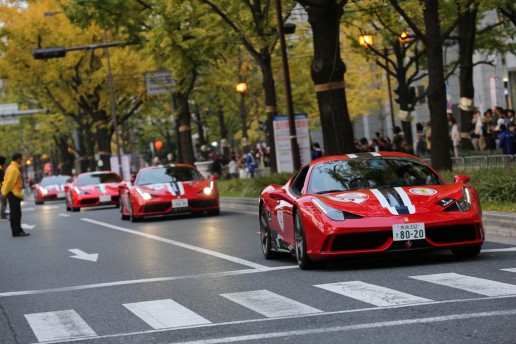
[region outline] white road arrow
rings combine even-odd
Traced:
[[[93,254],[89,254],[79,249],[68,249],[70,250],[67,250],[76,255],[72,256],[69,257],[79,259],[95,262],[96,262],[98,258],[98,253]]]

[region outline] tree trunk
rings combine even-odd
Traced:
[[[176,94],[177,106],[178,106],[177,110],[179,115],[178,128],[178,138],[180,150],[179,151],[179,162],[189,164],[193,164],[195,160],[194,151],[192,142],[191,127],[191,114],[189,109],[188,100],[188,94],[178,93]]]
[[[466,11],[459,19],[458,29],[459,35],[459,48],[460,70],[459,80],[460,84],[460,93],[461,101],[459,107],[461,118],[461,139],[462,149],[468,150],[472,150],[473,148],[470,138],[470,131],[474,108],[473,103],[474,95],[473,72],[473,60],[474,46],[476,31],[476,25],[477,7]]]
[[[270,147],[270,163],[271,173],[277,173],[276,151],[273,128],[273,119],[276,114],[277,116],[277,103],[275,85],[272,70],[271,59],[269,51],[265,49],[261,49],[261,58],[258,62],[262,73],[262,84],[265,94],[265,103],[266,105],[265,110],[267,114],[267,127],[266,138],[267,146]]]
[[[103,171],[111,171],[110,156],[111,158],[111,136],[109,135],[107,115],[104,110],[98,110],[93,113],[93,116],[95,128],[95,136],[97,143],[98,152],[100,161],[102,161],[102,165],[99,169]],[[115,171],[113,172],[119,173],[119,171]]]
[[[452,170],[452,162],[450,154],[448,127],[446,109],[446,89],[444,75],[443,57],[442,42],[440,34],[440,29],[438,9],[438,0],[426,0],[424,3],[424,19],[426,31],[426,40],[428,67],[428,76],[429,82],[427,95],[431,121],[431,162],[433,167],[438,170]]]
[[[353,129],[348,110],[345,90],[344,77],[346,67],[340,56],[340,32],[339,27],[345,1],[328,0],[310,1],[297,0],[305,7],[313,33],[314,49],[314,60],[312,64],[311,73],[317,94],[324,144],[325,154],[331,155],[355,152],[356,148],[354,140]],[[318,6],[311,6],[310,3],[316,3]]]

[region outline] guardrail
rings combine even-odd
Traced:
[[[481,155],[477,156],[452,157],[452,169],[467,169],[474,168],[478,169],[490,167],[508,167],[516,165],[516,155]],[[431,159],[425,157],[424,161],[430,164],[431,163]]]

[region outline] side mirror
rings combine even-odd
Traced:
[[[269,192],[269,197],[274,200],[283,201],[285,201],[291,203],[292,201],[292,199],[287,195],[286,191],[282,188],[281,188]]]
[[[454,183],[467,183],[469,182],[471,178],[469,176],[463,175],[455,175],[454,178]]]
[[[209,180],[214,181],[219,179],[219,176],[215,175],[210,175],[209,178]]]

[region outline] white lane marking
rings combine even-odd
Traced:
[[[176,342],[171,344],[226,343],[247,340],[251,340],[300,335],[305,335],[321,333],[346,331],[384,327],[410,325],[416,323],[424,324],[422,323],[442,322],[477,318],[516,315],[516,309],[509,309],[511,310],[488,312],[460,314],[454,314],[446,316],[422,318],[417,319],[397,320],[386,322],[367,323],[345,326],[296,331],[267,333],[234,337],[228,337],[189,342]],[[277,321],[277,318],[263,318],[257,319],[228,322],[196,326],[198,328],[210,328],[275,321]],[[360,312],[368,312],[383,311],[387,308],[376,308],[370,308],[330,312],[281,318],[284,319],[323,316],[339,314],[350,314]],[[170,332],[177,329],[164,329],[158,330],[141,331],[128,333],[121,333],[94,337],[94,339],[103,339],[120,338],[141,335],[148,335],[154,333]],[[437,302],[434,304],[462,302],[466,300],[447,300],[449,301]],[[71,341],[54,341],[45,343],[48,344],[68,343]],[[394,306],[389,308],[396,308],[413,307],[418,305],[410,305],[406,306]],[[75,339],[76,342],[88,340],[89,339]],[[483,299],[469,299],[468,301],[477,301]]]
[[[31,225],[23,223],[21,225],[22,229],[31,229],[35,228],[35,225]]]
[[[515,272],[516,274],[516,268],[508,268],[506,269],[502,269],[500,270],[511,272]]]
[[[232,276],[237,276],[241,275],[288,269],[294,269],[298,268],[296,264],[291,266],[273,267],[269,268],[266,270],[248,269],[222,272],[180,276],[167,277],[144,279],[119,281],[113,282],[94,284],[55,288],[35,290],[19,291],[8,292],[0,293],[0,298],[5,297],[42,294],[59,292],[63,292],[92,289],[117,286],[149,283],[171,281],[194,279],[213,278]]]
[[[174,342],[168,344],[213,344],[252,341],[262,340],[276,338],[287,338],[297,336],[302,336],[318,334],[324,334],[332,332],[342,332],[358,330],[364,330],[376,328],[385,328],[399,326],[403,326],[415,324],[425,324],[469,319],[480,318],[516,315],[516,310],[503,311],[483,312],[467,314],[456,314],[444,316],[422,318],[416,319],[407,319],[370,323],[366,323],[351,325],[330,327],[302,330],[298,330],[275,332],[227,337],[184,342]]]
[[[347,282],[315,285],[315,287],[320,288],[358,300],[381,307],[391,306],[433,302],[433,300],[427,299],[391,289],[376,285],[366,283],[359,281],[351,281]]]
[[[25,317],[37,338],[39,342],[53,341],[58,340],[67,340],[98,336],[74,310],[62,310],[62,311],[26,314]]]
[[[510,247],[508,248],[490,249],[482,249],[481,252],[484,253],[502,252],[512,252],[516,251],[516,247]]]
[[[166,299],[162,300],[157,300],[142,302],[122,304],[128,309],[148,324],[154,329],[161,329],[210,324],[211,322],[178,303],[170,299]]]
[[[214,251],[191,245],[187,244],[177,241],[164,238],[158,236],[137,231],[121,227],[98,221],[86,218],[82,218],[81,220],[105,227],[120,231],[131,234],[137,235],[176,246],[191,250],[216,257],[222,259],[253,268],[260,270],[265,270],[270,269],[266,266],[262,265],[236,257],[228,255]]]
[[[92,261],[93,262],[97,262],[99,254],[97,253],[93,254],[89,254],[79,249],[70,249],[67,251],[69,251],[75,255],[69,257],[82,260]]]
[[[61,213],[57,215],[60,215],[58,216],[65,217],[70,217],[70,215],[65,213]]]
[[[478,294],[488,296],[503,296],[516,295],[516,285],[479,278],[453,273],[443,273],[441,274],[436,274],[416,276],[410,276],[410,278],[459,289]]]
[[[322,311],[277,294],[267,290],[258,290],[254,291],[221,294],[221,296],[263,315],[270,318],[275,317],[295,316],[308,314],[321,313]]]

